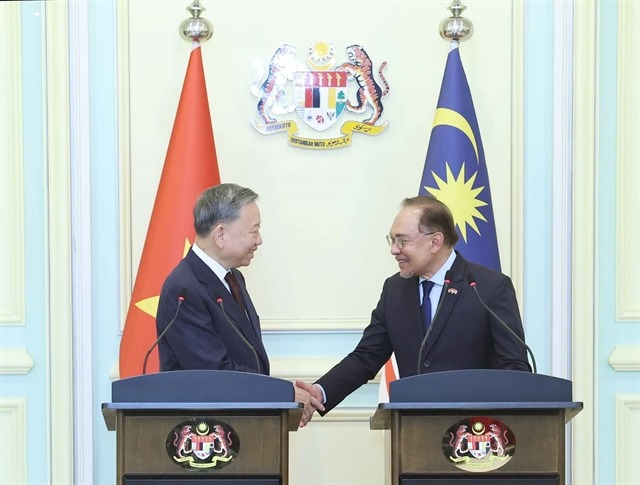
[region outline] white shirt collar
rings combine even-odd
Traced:
[[[453,249],[450,255],[443,265],[441,267],[429,280],[440,286],[444,286],[444,278],[446,274],[451,268],[456,258],[456,253]],[[426,278],[419,276],[419,284],[421,284]]]
[[[225,276],[229,271],[214,259],[208,255],[195,243],[192,245],[192,249],[197,256],[208,266],[228,289],[228,284],[226,283]]]

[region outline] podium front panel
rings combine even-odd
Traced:
[[[133,484],[153,483],[143,481],[156,475],[155,483],[189,483],[189,479],[199,479],[197,483],[208,483],[204,480],[207,475],[222,475],[226,477],[240,477],[255,476],[254,480],[285,475],[287,463],[283,463],[282,454],[284,448],[288,446],[286,421],[280,412],[244,415],[237,412],[230,413],[210,414],[200,412],[152,413],[147,411],[120,413],[117,418],[117,426],[121,445],[118,475],[123,477],[123,483]],[[239,438],[239,450],[236,457],[222,468],[192,469],[183,468],[169,454],[166,447],[167,439],[179,424],[190,420],[220,421],[231,427]],[[171,481],[171,477],[179,477],[179,482]],[[157,480],[163,476],[170,481]],[[243,483],[232,479],[229,483]],[[215,483],[225,483],[219,479]],[[251,483],[262,483],[257,480]]]
[[[256,478],[247,479],[241,478],[226,478],[218,477],[214,478],[200,477],[162,478],[157,477],[151,478],[143,478],[137,477],[125,478],[122,485],[282,485],[280,478],[268,478],[264,479]]]
[[[439,477],[411,479],[406,478],[401,481],[402,485],[559,485],[561,482],[559,477],[537,476],[526,477],[520,476],[516,477],[500,476],[492,476],[488,477]]]
[[[398,422],[392,439],[398,447],[398,465],[400,475],[408,479],[411,474],[425,477],[439,475],[462,475],[479,479],[492,477],[517,475],[523,478],[528,474],[535,476],[544,481],[530,483],[559,483],[553,479],[563,473],[565,460],[564,443],[565,426],[563,413],[551,411],[543,412],[503,412],[500,414],[475,410],[465,414],[458,412],[436,412],[429,415],[408,413],[395,416]],[[472,419],[476,416],[485,416],[493,418],[507,425],[515,437],[516,445],[515,452],[507,463],[496,470],[470,473],[457,468],[443,450],[443,443],[455,438],[448,433],[451,426],[461,421]],[[408,481],[402,480],[402,484],[430,484],[439,482],[427,481]]]

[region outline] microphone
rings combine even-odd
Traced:
[[[227,322],[234,330],[246,345],[253,353],[257,363],[258,373],[260,373],[261,369],[260,362],[256,351],[254,347],[246,338],[228,316],[226,312],[224,307],[224,303],[223,299],[219,297],[216,301],[220,306],[222,310],[224,317]]]
[[[531,358],[533,370],[533,373],[537,374],[537,368],[535,359],[533,353],[530,348],[508,325],[494,312],[489,308],[481,298],[477,290],[477,284],[474,275],[471,273],[467,273],[467,280],[470,286],[474,291],[479,301],[482,305],[491,315],[497,319],[502,326],[508,330],[511,334],[519,343],[523,345],[526,350]]]
[[[444,284],[438,304],[430,325],[429,326],[421,343],[421,344],[418,356],[418,362],[417,373],[420,374],[421,372],[421,357],[428,338],[432,330],[435,321],[438,315],[448,287],[451,283],[451,272],[450,270],[446,272],[444,280]],[[428,297],[428,295],[424,295],[423,298]]]
[[[159,342],[175,322],[179,313],[182,304],[186,297],[188,293],[187,288],[182,288],[179,293],[178,300],[178,305],[175,313],[172,319],[160,335],[146,353],[144,359],[143,364],[142,375],[146,375],[146,371],[148,359],[153,349],[157,346]]]

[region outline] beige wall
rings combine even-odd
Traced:
[[[202,51],[221,179],[254,188],[261,196],[263,245],[249,268],[244,269],[252,288],[271,289],[273,276],[278,273],[278,286],[288,291],[252,292],[264,330],[346,330],[364,328],[379,293],[382,280],[396,270],[384,239],[401,200],[418,192],[430,132],[449,47],[439,36],[437,26],[449,13],[440,2],[397,2],[382,14],[366,10],[361,2],[317,2],[307,0],[296,2],[243,2],[207,2],[204,16],[213,22],[215,36],[203,44]],[[312,151],[288,146],[285,134],[261,135],[248,122],[256,116],[256,101],[249,89],[255,75],[253,60],[267,64],[277,48],[285,42],[296,46],[302,63],[304,50],[316,38],[326,38],[336,47],[339,62],[346,62],[346,45],[363,44],[376,67],[388,60],[384,73],[392,91],[383,99],[388,129],[377,137],[355,135],[351,146],[331,151]],[[131,220],[129,240],[123,240],[123,275],[135,274],[187,64],[191,45],[177,36],[179,19],[187,18],[184,1],[158,2],[150,10],[148,2],[130,1],[120,6],[120,71],[128,71],[129,84],[121,84],[121,99],[126,101],[120,118],[130,123],[130,151],[125,148],[121,162],[124,174],[132,174],[121,186],[130,188]],[[519,194],[514,195],[522,159],[512,159],[522,148],[513,146],[512,130],[523,125],[518,117],[521,92],[512,93],[521,69],[518,48],[523,30],[513,28],[514,7],[505,2],[475,2],[472,21],[479,26],[471,41],[461,45],[461,55],[472,89],[488,163],[503,267],[509,273],[518,234],[511,226]],[[337,410],[327,419],[316,418],[309,427],[292,435],[291,477],[294,484],[384,484],[385,474],[384,433],[367,430],[372,408],[358,412]],[[309,379],[329,369],[329,361],[312,361],[285,370],[274,355],[274,375]],[[340,121],[322,135],[301,125],[301,137],[339,137],[339,126],[350,116],[345,113]],[[297,119],[296,112],[278,119]],[[144,29],[133,28],[144,17]]]

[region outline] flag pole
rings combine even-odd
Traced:
[[[210,39],[213,34],[213,28],[212,24],[208,19],[200,18],[201,13],[206,9],[200,5],[199,0],[194,0],[192,4],[185,9],[191,13],[192,17],[183,21],[180,26],[180,34],[185,40],[192,41],[205,41]]]
[[[467,19],[461,16],[461,14],[467,7],[460,2],[460,0],[453,0],[448,8],[451,11],[452,15],[441,22],[439,26],[439,31],[442,38],[454,42],[458,42],[466,40],[473,35],[473,24]]]

